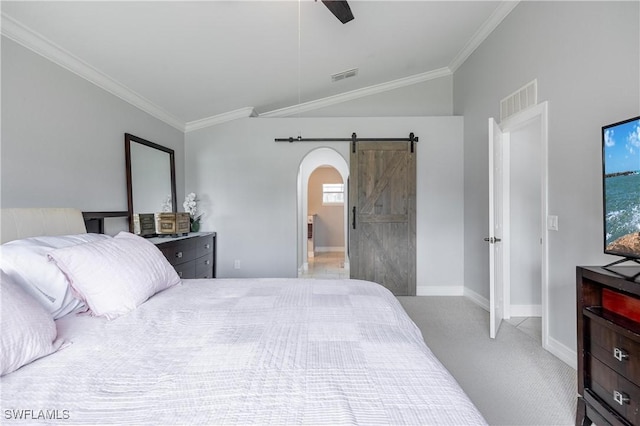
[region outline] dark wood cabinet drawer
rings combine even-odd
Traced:
[[[611,408],[622,416],[632,424],[638,424],[640,421],[640,388],[611,369],[594,357],[589,356],[587,361],[590,363],[591,379],[591,390]]]
[[[213,236],[205,236],[197,238],[195,243],[196,245],[196,257],[199,258],[206,255],[213,253],[214,249]]]
[[[185,279],[202,278],[216,278],[216,272],[215,264],[216,254],[216,233],[193,233],[186,237],[168,238],[153,238],[152,240],[176,270],[181,278]]]
[[[640,307],[640,266],[616,265],[612,264],[605,267],[589,266],[576,268],[577,355],[578,399],[576,414],[576,425],[590,425],[594,423],[598,425],[625,426],[640,425],[640,325],[638,311]]]
[[[187,262],[194,259],[196,254],[196,250],[195,241],[192,239],[186,239],[160,245],[159,247],[164,255],[172,265],[175,265]]]
[[[195,262],[195,274],[196,278],[213,278],[213,262],[214,260],[212,252],[207,255],[198,258]]]
[[[640,343],[626,337],[618,333],[614,330],[597,321],[589,320],[589,326],[590,330],[589,335],[589,350],[591,354],[614,371],[622,375],[627,379],[637,385],[640,385]]]
[[[173,265],[178,275],[182,279],[191,279],[196,278],[196,260],[191,260],[191,261],[175,265]]]

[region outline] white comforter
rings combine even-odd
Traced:
[[[29,409],[28,418],[54,416],[50,423],[185,424],[446,424],[464,425],[485,424],[483,418],[455,381],[425,345],[420,333],[391,293],[375,283],[349,280],[251,279],[247,280],[218,279],[214,280],[183,280],[183,284],[158,294],[129,314],[113,321],[87,316],[69,316],[57,321],[59,336],[72,343],[67,347],[0,379],[2,422],[10,422]]]

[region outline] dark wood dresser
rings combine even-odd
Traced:
[[[597,425],[640,425],[640,266],[618,266],[609,268],[597,267],[577,267],[577,343],[578,365],[578,406],[576,416],[576,425],[589,425],[593,422]]]
[[[176,270],[181,278],[187,279],[200,278],[216,278],[216,232],[191,232],[188,236],[176,237],[155,237],[148,239],[157,246]]]

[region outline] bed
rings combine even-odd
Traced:
[[[14,318],[30,310],[34,300],[41,308],[43,303],[25,289],[18,299],[10,299],[16,279],[16,266],[11,264],[12,245],[19,245],[33,237],[47,235],[53,238],[88,238],[60,248],[50,248],[46,255],[47,267],[54,267],[67,280],[68,290],[78,305],[69,311],[43,307],[54,329],[48,331],[45,353],[0,377],[2,422],[85,424],[436,424],[467,425],[486,424],[480,413],[450,374],[426,346],[419,331],[390,292],[376,283],[356,280],[269,279],[226,279],[180,280],[174,282],[169,270],[158,272],[136,257],[145,275],[129,267],[121,252],[111,253],[113,244],[135,247],[137,257],[149,243],[134,235],[83,237],[82,213],[72,209],[3,209],[2,214],[2,340]],[[95,294],[123,284],[118,281],[127,276],[127,286],[136,286],[150,275],[172,283],[148,290],[155,293],[124,308],[119,305],[115,311],[95,301],[101,297],[117,299],[129,289],[119,289],[115,295]],[[19,345],[32,345],[14,341],[3,345],[2,359]],[[94,279],[100,288],[91,290]],[[93,247],[110,248],[102,252]]]

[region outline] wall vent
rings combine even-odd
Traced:
[[[500,101],[500,117],[501,121],[521,111],[537,104],[537,79],[535,79],[503,99]]]
[[[354,68],[349,70],[348,70],[338,73],[331,75],[331,78],[332,82],[336,82],[348,78],[356,76],[358,73],[358,68]]]

